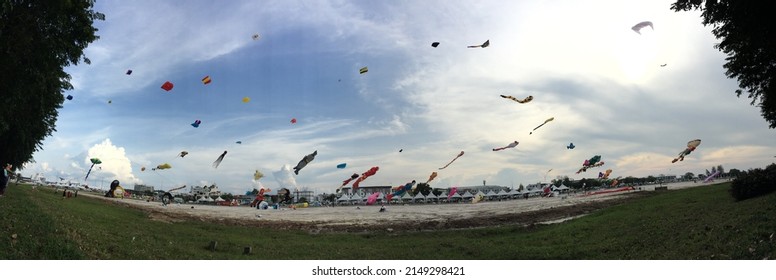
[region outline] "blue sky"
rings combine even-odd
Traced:
[[[281,185],[332,193],[352,173],[362,173],[377,165],[381,169],[361,185],[399,185],[412,180],[425,181],[433,171],[439,172],[431,187],[495,184],[513,186],[541,181],[550,168],[547,179],[565,175],[575,179],[596,177],[599,170],[613,169],[611,177],[698,173],[715,166],[743,169],[762,167],[774,161],[774,135],[749,99],[735,97],[736,81],[724,77],[724,55],[712,47],[717,41],[695,12],[672,13],[669,1],[149,1],[97,1],[95,9],[105,14],[107,20],[95,23],[101,38],[84,50],[93,63],[68,68],[75,89],[64,93],[75,98],[65,101],[54,132],[21,172],[27,176],[37,173],[107,188],[108,182],[116,178],[126,187],[140,182],[164,190],[183,185],[217,184],[223,191],[239,194],[261,185],[277,190]],[[700,147],[682,162],[670,163],[689,140],[702,139]],[[600,154],[605,166],[575,175],[584,160]],[[302,157],[317,150],[319,155],[296,176],[289,171]],[[99,157],[104,163],[84,181],[91,157]],[[524,105],[501,98],[500,94],[535,98]],[[655,25],[637,34],[629,27],[647,19]],[[210,165],[223,151],[229,151],[218,169]],[[515,149],[492,151],[513,141],[521,142]],[[169,170],[151,171],[151,167],[164,163],[174,166]],[[533,128],[552,116],[556,119],[529,135]],[[167,80],[175,84],[169,93],[159,87]],[[252,181],[255,169],[267,175],[258,182]],[[466,153],[444,170],[440,169],[462,151]],[[465,48],[488,40],[488,48]],[[189,125],[197,119],[203,121],[198,129]],[[206,86],[200,80],[207,75],[213,80]],[[370,71],[362,76],[358,70],[366,65]],[[184,159],[176,156],[183,150],[190,152]],[[346,169],[336,169],[338,163],[347,163]],[[571,141],[577,148],[565,149]]]

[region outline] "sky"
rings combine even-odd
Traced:
[[[164,191],[183,185],[217,184],[222,192],[240,194],[258,187],[304,189],[331,194],[351,175],[378,165],[379,171],[360,184],[397,186],[413,180],[424,183],[435,170],[439,175],[429,184],[436,188],[487,184],[514,187],[565,176],[573,179],[596,178],[600,170],[612,169],[611,177],[701,173],[715,165],[744,170],[766,166],[776,160],[775,134],[746,96],[736,98],[737,81],[724,76],[725,55],[713,47],[718,41],[702,23],[699,12],[672,12],[668,1],[256,1],[143,0],[137,1],[96,1],[95,10],[105,14],[105,21],[95,22],[99,38],[84,50],[91,63],[67,67],[74,89],[63,93],[74,97],[61,107],[55,130],[21,172],[27,177],[38,173],[51,181],[63,179],[105,189],[114,178],[127,188],[143,183]],[[584,160],[600,154],[605,165],[575,175]],[[701,145],[681,162],[670,163],[694,139],[702,139]],[[296,175],[291,171],[304,156],[317,151],[317,157]],[[499,97],[503,94],[534,100],[523,104]],[[641,21],[653,22],[638,34],[630,28]],[[94,156],[103,161],[84,179]],[[171,92],[160,89],[165,80],[175,84]],[[163,162],[171,164],[170,170],[150,170]],[[463,150],[465,154],[443,170],[439,170]],[[518,140],[516,148],[491,151]],[[226,150],[226,156],[217,168],[212,163]],[[490,40],[488,48],[466,48]],[[266,176],[257,181],[252,178],[256,169]],[[551,116],[555,120],[533,130]],[[206,75],[213,80],[209,85],[201,81]],[[361,67],[368,67],[368,73],[358,74]],[[190,124],[200,119],[199,128]]]

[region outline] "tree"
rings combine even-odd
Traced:
[[[694,173],[690,172],[687,172],[683,177],[684,179],[689,180],[690,180],[695,176]]]
[[[717,171],[719,171],[720,175],[724,175],[724,170],[722,166],[723,165],[718,165],[717,167]]]
[[[742,172],[740,170],[733,168],[728,171],[728,175],[732,178],[738,177]]]
[[[717,168],[713,166],[710,174],[709,175],[717,172]]]
[[[89,44],[99,38],[95,34],[97,30],[92,25],[95,20],[104,20],[104,15],[92,10],[95,0],[46,1],[26,0],[4,1],[0,6],[0,54],[0,83],[3,87],[2,92],[3,108],[0,112],[0,148],[0,161],[10,163],[17,167],[32,160],[32,154],[42,148],[42,140],[54,132],[58,115],[58,111],[65,99],[62,93],[73,88],[69,81],[71,77],[63,69],[68,66],[76,65],[83,59],[83,63],[91,63],[82,52]]]
[[[776,11],[776,4],[772,1],[742,1],[692,0],[677,0],[670,8],[675,11],[702,10],[702,24],[714,26],[712,32],[721,42],[714,46],[728,56],[724,65],[728,77],[737,79],[740,87],[735,92],[739,98],[743,91],[747,91],[752,104],[760,107],[762,116],[769,124],[769,128],[776,128],[776,35],[776,25],[772,19],[773,15]]]
[[[412,195],[414,196],[418,194],[419,193],[421,193],[425,196],[427,196],[432,190],[429,184],[425,183],[418,183],[414,191],[412,191]]]

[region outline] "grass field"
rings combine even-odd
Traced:
[[[300,260],[397,260],[402,259],[435,260],[661,260],[722,259],[747,260],[773,259],[776,246],[776,193],[735,203],[728,193],[729,183],[662,192],[560,224],[529,226],[505,226],[493,228],[426,232],[351,234],[337,233],[315,234],[299,231],[281,231],[254,227],[232,226],[196,221],[169,223],[152,220],[142,211],[83,196],[66,200],[46,187],[32,190],[29,186],[10,183],[5,197],[0,198],[0,259],[13,260],[106,260],[230,260],[237,259]],[[219,242],[215,250],[208,249],[211,241]],[[251,254],[242,254],[246,246],[254,248]]]

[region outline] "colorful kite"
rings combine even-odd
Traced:
[[[349,183],[353,180],[357,179],[359,176],[359,174],[355,173],[351,175],[349,179],[344,180],[342,184],[336,191],[338,193],[340,192],[341,188],[348,184]]]
[[[498,148],[494,148],[491,150],[495,151],[498,151],[510,148],[515,148],[519,143],[518,141],[514,141],[506,146]]]
[[[160,87],[166,91],[169,91],[173,89],[174,85],[169,81],[167,81]]]
[[[102,163],[100,159],[98,158],[91,158],[90,160],[92,164],[85,177],[85,180],[89,178],[88,177],[94,165]]]
[[[433,180],[433,179],[437,177],[438,173],[437,175],[437,172],[432,172],[429,178],[426,182],[426,184],[427,184]]]
[[[694,139],[696,140],[692,140],[687,143],[687,148],[681,152],[679,153],[678,157],[672,160],[672,164],[678,161],[683,161],[684,157],[689,154],[693,151],[700,145],[701,141],[700,139]]]
[[[293,124],[296,124],[297,123],[297,119],[295,118],[293,118],[289,121]]]
[[[314,160],[314,159],[317,154],[317,149],[316,151],[303,157],[294,168],[294,172],[297,176],[299,171],[312,161]]]
[[[227,151],[225,151],[217,158],[218,159],[214,161],[212,165],[215,168],[217,168],[220,164],[224,158],[227,153]]]
[[[515,97],[507,95],[499,95],[503,98],[510,99],[519,103],[527,103],[533,100],[533,96],[530,96],[530,95],[524,99],[518,99]]]
[[[599,172],[598,178],[601,179],[608,179],[608,178],[612,171],[611,169],[608,169],[604,172]]]
[[[374,166],[367,171],[361,174],[361,176],[354,182],[352,187],[352,191],[355,192],[359,186],[359,183],[363,181],[369,177],[375,174],[379,169],[379,167],[375,166]]]
[[[263,177],[265,176],[259,171],[257,170],[256,169],[253,176],[254,180],[258,181],[259,180]]]
[[[469,48],[484,48],[488,47],[490,43],[489,44],[489,40],[488,40],[483,43],[484,44],[478,45],[473,45],[467,47]]]
[[[211,83],[212,82],[212,78],[211,80],[210,76],[204,76],[206,77],[202,78],[202,83],[206,85]]]
[[[242,100],[243,103],[248,103],[250,102],[250,98],[248,97],[243,97]]]
[[[567,147],[567,149],[574,149],[575,147],[576,146],[572,143],[570,143]]]
[[[604,165],[604,162],[600,161],[601,160],[601,156],[600,155],[596,155],[590,159],[583,162],[583,167],[579,169],[576,173],[578,174],[582,172],[586,172],[587,169],[594,167],[598,167]]]
[[[335,167],[339,169],[344,169],[346,167],[346,163],[342,163],[340,164],[339,164]]]
[[[177,155],[182,158],[186,156],[187,154],[188,156],[188,152],[186,151],[182,151]]]
[[[130,69],[131,70],[127,70],[126,75],[131,75],[133,71]]]
[[[438,169],[441,170],[446,168],[451,164],[455,161],[455,160],[464,155],[464,151],[461,151],[456,157],[447,164],[444,166]]]
[[[363,67],[361,68],[360,68],[359,72],[360,74],[364,74],[368,72],[368,67]]]
[[[198,128],[201,123],[201,121],[200,120],[196,120],[190,125],[196,128]]]
[[[439,46],[438,45],[441,43],[437,42],[434,42],[430,45],[435,48]]]
[[[65,98],[68,100],[72,100],[73,98],[73,96],[71,95],[69,95]]]
[[[631,29],[637,33],[641,35],[640,30],[641,32],[641,29],[648,26],[654,30],[654,28],[652,22],[648,21],[643,21],[633,26]]]
[[[546,120],[540,125],[533,129],[529,134],[530,136],[532,133],[532,132],[541,127],[549,122],[553,121],[554,119],[554,117],[552,117]]]

